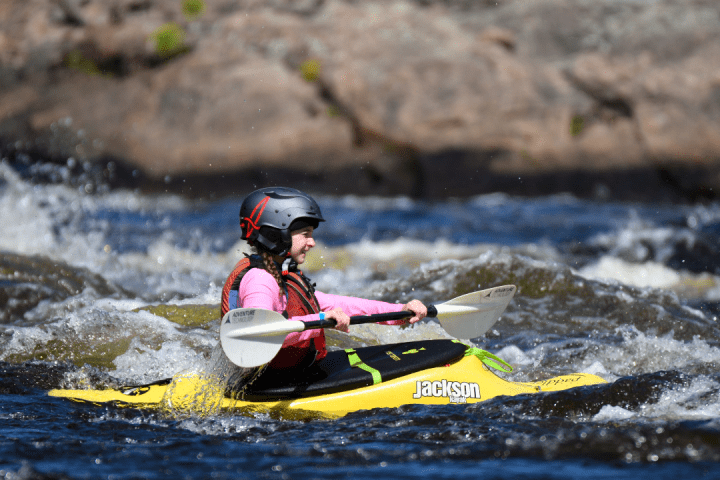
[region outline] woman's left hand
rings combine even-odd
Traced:
[[[427,315],[427,307],[423,303],[418,300],[412,300],[406,304],[402,309],[414,313],[414,316],[406,320],[407,323],[411,324],[415,323],[419,321]]]

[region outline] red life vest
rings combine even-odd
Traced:
[[[287,318],[307,315],[320,312],[320,308],[312,287],[301,271],[297,270],[284,274],[287,297],[287,308],[282,314]],[[321,334],[308,340],[282,348],[276,357],[268,364],[268,368],[277,369],[284,369],[298,366],[304,364],[310,365],[313,359],[318,360],[324,358],[327,354],[324,331],[321,330]],[[244,275],[252,268],[264,268],[262,261],[256,256],[244,258],[237,263],[233,271],[226,280],[222,293],[221,304],[221,318],[231,309],[238,308],[238,292],[240,283]]]

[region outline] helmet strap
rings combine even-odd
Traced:
[[[281,274],[283,277],[288,275],[292,267],[293,259],[289,257],[283,261],[281,270]]]

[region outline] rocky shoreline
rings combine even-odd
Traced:
[[[0,155],[39,181],[53,181],[33,164],[49,161],[83,178],[91,192],[98,184],[171,191],[198,196],[240,194],[262,184],[287,183],[313,191],[436,198],[498,192],[527,195],[569,192],[582,197],[652,201],[715,201],[720,185],[720,6],[713,0],[534,0],[426,0],[404,1],[314,0],[113,0],[7,0],[0,8]]]

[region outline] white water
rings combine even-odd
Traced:
[[[609,297],[620,306],[610,312],[617,317],[624,308],[638,308],[650,321],[711,324],[718,321],[713,311],[682,305],[689,299],[697,305],[720,300],[720,280],[713,267],[702,273],[669,265],[680,244],[692,247],[703,227],[720,221],[719,206],[665,207],[654,216],[637,213],[641,206],[589,204],[564,195],[538,202],[494,195],[430,206],[405,198],[317,197],[329,220],[318,232],[318,245],[305,270],[323,291],[396,301],[417,297],[428,303],[442,301],[456,294],[454,286],[473,278],[474,272],[489,269],[521,281],[542,272],[548,296],[532,299],[521,292],[481,347],[499,345],[495,353],[517,367],[510,379],[525,380],[574,371],[596,373],[611,382],[621,377],[672,369],[698,376],[683,391],[665,391],[661,400],[635,413],[608,405],[594,419],[606,422],[640,416],[681,418],[716,417],[720,402],[715,392],[720,386],[710,375],[720,360],[716,338],[701,335],[688,339],[673,331],[661,333],[629,316],[626,325],[608,327],[602,298]],[[240,240],[236,222],[238,201],[201,202],[170,195],[145,195],[123,190],[92,196],[62,185],[30,185],[4,163],[0,165],[1,250],[24,255],[40,255],[86,269],[131,293],[106,297],[90,289],[60,301],[45,300],[24,314],[24,321],[2,327],[0,361],[37,350],[59,339],[67,344],[60,360],[73,360],[72,355],[90,356],[110,344],[128,343],[105,372],[120,379],[143,383],[196,367],[206,361],[217,341],[217,328],[184,327],[136,308],[157,304],[192,305],[218,304],[224,279],[247,246]],[[353,334],[369,344],[448,337],[435,322],[406,329],[370,325],[354,328]],[[553,289],[574,274],[575,285],[592,284],[593,311],[573,313],[587,302],[581,298],[560,301]],[[573,243],[593,248],[592,258],[579,259],[567,250]],[[562,335],[547,335],[554,317],[563,318]],[[67,381],[79,385],[89,378],[81,375]]]

